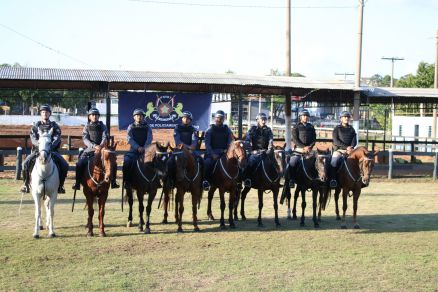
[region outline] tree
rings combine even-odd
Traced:
[[[390,85],[390,81],[391,77],[388,75],[383,76],[385,77],[380,76],[382,75],[376,74],[370,78],[370,86],[379,87],[389,87]]]
[[[416,75],[409,74],[404,76],[399,79],[397,83],[396,82],[397,87],[420,88],[432,88],[434,83],[434,68],[435,68],[434,64],[429,64],[425,62],[420,62],[417,69]]]

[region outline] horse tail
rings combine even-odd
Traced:
[[[331,188],[326,188],[328,189],[323,189],[321,203],[320,201],[320,205],[322,209],[322,210],[326,210],[325,209],[329,202],[331,197]]]

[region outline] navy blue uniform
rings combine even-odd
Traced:
[[[292,130],[292,134],[293,142],[295,145],[295,150],[301,153],[304,147],[313,147],[316,142],[316,133],[315,129],[312,124],[308,123],[303,123],[299,122]],[[295,176],[297,166],[301,159],[301,155],[293,155],[289,162],[291,177],[293,181]]]
[[[205,168],[205,177],[208,181],[211,176],[212,169],[214,165],[215,160],[213,158],[213,154],[219,155],[219,157],[227,150],[232,141],[232,133],[229,127],[226,125],[217,126],[213,124],[209,128],[206,132],[205,137],[205,141],[206,153],[204,162]]]

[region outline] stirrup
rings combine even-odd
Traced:
[[[29,187],[25,184],[20,188],[20,192],[27,193],[29,193],[30,192]]]
[[[120,186],[116,181],[112,181],[111,184],[111,189],[115,189],[120,188]]]
[[[80,183],[75,183],[72,185],[72,189],[75,190],[80,190]]]
[[[337,181],[333,179],[332,179],[329,184],[330,188],[336,188],[337,186]]]
[[[58,193],[61,194],[65,194],[66,192],[63,186],[59,186],[58,189]]]
[[[205,180],[205,181],[202,182],[202,186],[204,190],[205,191],[209,191],[210,189],[210,184],[209,182]]]
[[[131,188],[131,186],[130,182],[126,181],[124,181],[124,188],[126,189]]]
[[[295,181],[292,179],[290,179],[288,183],[289,187],[290,188],[294,188],[295,186]],[[286,186],[286,183],[285,184]]]
[[[245,179],[244,184],[245,188],[246,187],[252,188],[251,187],[252,184],[251,179]]]

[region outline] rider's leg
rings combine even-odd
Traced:
[[[81,155],[83,156],[79,157],[78,161],[76,164],[76,173],[75,182],[72,187],[72,189],[79,190],[80,188],[80,182],[83,175],[83,171],[87,163],[88,159],[86,155]]]
[[[35,154],[37,153],[30,153],[32,154],[28,155],[24,161],[22,166],[23,170],[22,172],[23,176],[23,184],[21,188],[20,189],[21,192],[29,193],[30,178],[30,174],[32,171],[35,161],[37,155]]]
[[[242,179],[245,187],[251,187],[252,183],[251,177],[253,170],[254,172],[254,167],[258,160],[256,155],[251,155],[250,157],[249,155],[247,167],[245,168],[242,175]]]
[[[339,151],[335,151],[332,156],[329,173],[329,184],[330,188],[336,188],[337,186],[336,175],[338,163],[339,162],[342,155]]]
[[[134,157],[134,154],[129,152],[125,154],[124,159],[123,168],[122,166],[123,176],[124,186],[125,188],[129,188],[130,186],[130,173],[132,170],[133,161]]]
[[[212,157],[208,155],[205,159],[204,162],[204,170],[203,175],[204,179],[203,182],[203,186],[204,190],[208,191],[210,187],[211,177],[212,170],[214,163],[214,161]]]
[[[117,177],[117,164],[115,160],[111,166],[112,170],[112,174],[110,178],[111,182],[111,188],[114,189],[120,188],[120,186],[117,181],[116,179]]]
[[[300,161],[301,156],[297,155],[293,155],[295,156],[292,156],[289,162],[289,187],[293,187],[295,186],[296,176],[296,169]]]
[[[64,184],[68,171],[69,165],[65,159],[57,152],[52,152],[52,156],[56,165],[57,165],[59,173],[59,184],[58,193],[65,193]]]

